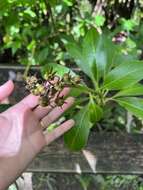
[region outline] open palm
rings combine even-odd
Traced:
[[[74,121],[72,120],[65,121],[65,122],[51,132],[43,132],[41,125],[41,123],[46,127],[54,121],[66,110],[72,105],[74,101],[72,97],[67,98],[66,102],[64,103],[62,107],[56,107],[52,108],[51,106],[41,107],[38,103],[38,97],[34,96],[35,95],[30,94],[22,100],[17,104],[13,106],[4,112],[0,114],[0,168],[3,167],[2,163],[7,165],[8,167],[4,167],[4,172],[8,172],[11,164],[16,167],[17,162],[15,162],[16,160],[20,163],[21,167],[16,170],[16,176],[22,172],[32,160],[35,156],[43,147],[51,142],[68,130],[74,125]],[[14,84],[10,81],[4,85],[0,87],[0,99],[1,101],[8,96],[13,90]],[[64,89],[61,94],[62,96],[68,94],[69,89]]]

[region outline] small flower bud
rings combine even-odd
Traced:
[[[71,78],[69,74],[70,73],[66,73],[62,76],[64,77],[62,78],[64,82],[69,82]]]
[[[72,79],[75,84],[79,84],[81,80],[79,76],[76,76],[72,78]]]
[[[39,105],[42,105],[40,106],[45,107],[49,105],[49,102],[47,97],[40,97],[39,100]]]
[[[33,89],[30,91],[33,95],[37,96],[41,94],[39,92],[38,89]]]
[[[44,94],[45,90],[43,85],[41,84],[36,84],[37,90],[39,93],[40,94]]]

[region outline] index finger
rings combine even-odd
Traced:
[[[23,104],[27,106],[27,107],[32,109],[36,107],[39,103],[39,96],[35,96],[35,95],[30,94],[27,96],[17,104]]]

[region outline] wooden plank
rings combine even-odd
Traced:
[[[29,167],[28,171],[34,171],[38,172],[43,171],[48,172],[79,173],[87,173],[122,174],[143,174],[143,134],[122,134],[112,133],[94,133],[90,136],[88,144],[85,149],[80,152],[71,152],[67,150],[63,143],[62,138],[44,149],[37,157]]]

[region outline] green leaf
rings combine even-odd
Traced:
[[[126,109],[134,115],[140,118],[143,118],[143,99],[134,97],[129,97],[127,98],[116,98],[115,101],[117,101],[120,105]]]
[[[101,77],[102,78],[104,79],[105,75],[108,62],[107,61],[107,53],[105,44],[104,37],[102,36],[100,36],[100,41],[99,39],[98,45],[96,51],[96,61],[97,69],[98,77],[98,81]]]
[[[66,45],[68,52],[72,58],[74,58],[77,64],[82,70],[85,74],[87,74],[90,78],[94,80],[99,81],[100,78],[104,78],[111,64],[112,67],[114,65],[114,61],[116,57],[118,50],[116,46],[112,43],[111,39],[108,39],[106,35],[105,34],[101,35],[97,32],[95,28],[91,28],[93,29],[90,29],[80,43],[81,44],[80,46],[78,42],[72,40],[72,43],[70,40]]]
[[[74,41],[71,41],[67,43],[66,47],[68,51],[68,52],[72,58],[73,58],[77,61],[81,60],[82,59],[81,54],[81,48],[78,43]],[[78,63],[80,64],[82,63]],[[83,65],[79,65],[81,66]]]
[[[96,59],[95,61],[96,55],[96,47],[99,40],[99,36],[98,32],[94,29],[90,29],[92,30],[89,30],[84,38],[81,43],[82,44],[82,48],[78,43],[78,42],[72,40],[72,42],[70,42],[66,45],[68,52],[69,53],[71,57],[75,59],[77,64],[82,70],[85,74],[87,74],[91,79],[92,77],[92,71],[94,66],[92,65],[96,64]]]
[[[49,53],[49,47],[44,47],[44,48],[40,50],[40,51],[36,53],[37,62],[42,63],[47,60],[47,57]]]
[[[104,44],[104,49],[105,47],[104,51],[106,52],[107,63],[106,68],[106,72],[105,74],[109,72],[113,66],[114,67],[115,65],[119,65],[118,61],[119,62],[121,62],[121,58],[122,54],[120,46],[115,45],[112,41],[110,36],[110,38],[107,38],[107,34],[105,33],[101,36],[103,36]]]
[[[90,89],[88,88],[83,84],[81,84],[76,87],[72,87],[70,91],[69,96],[77,97],[83,93],[88,93],[86,92]]]
[[[115,64],[111,64],[110,68],[109,69],[110,71],[113,67],[118,66],[123,63],[124,64],[127,62],[132,62],[138,60],[138,59],[137,55],[136,55],[132,53],[133,54],[129,53],[131,54],[126,54],[124,53],[122,48],[119,46],[118,45],[118,48],[116,44],[117,50],[116,48],[116,54],[113,54],[114,48],[113,51],[112,49],[110,53],[111,57],[114,56],[113,63]]]
[[[58,1],[59,0],[48,0],[49,3],[51,7],[55,7],[57,5]]]
[[[82,94],[82,90],[77,88],[71,88],[70,93],[69,91],[69,96],[77,97],[81,95]]]
[[[27,48],[30,52],[31,51],[34,49],[35,49],[36,45],[36,41],[34,40],[33,40],[28,44]]]
[[[138,83],[134,85],[130,87],[129,87],[126,89],[124,89],[118,92],[115,96],[115,97],[124,96],[139,96],[143,95],[143,85],[142,85]]]
[[[128,37],[126,40],[127,47],[131,49],[138,47],[137,46],[136,42],[132,40],[132,39]]]
[[[53,68],[53,71],[56,71],[56,74],[61,77],[61,75],[62,77],[64,73],[66,73],[71,72],[69,73],[73,76],[75,76],[75,73],[70,69],[66,67],[59,64],[53,63],[49,63],[47,64],[42,67],[41,68],[41,72],[43,77],[44,75],[47,71],[49,68]]]
[[[134,27],[138,24],[135,20],[131,19],[128,20],[123,18],[122,17],[121,22],[123,30],[125,30],[129,32],[129,31],[133,31]]]
[[[12,51],[13,56],[20,47],[21,49],[21,45],[22,45],[20,40],[18,40],[13,42],[12,43],[11,45]]]
[[[98,26],[96,27],[100,27],[103,26],[105,21],[105,17],[101,15],[96,15],[95,18],[95,24]]]
[[[33,12],[29,6],[24,12],[25,14],[29,15],[29,16],[34,18],[35,16],[36,18],[36,13],[34,11]]]
[[[68,6],[72,6],[73,5],[73,1],[71,0],[63,0],[64,3]]]
[[[88,105],[82,109],[78,112],[74,118],[75,122],[75,126],[69,131],[64,135],[65,144],[72,150],[73,150],[77,151],[81,149],[86,145],[88,138],[90,130],[90,129],[92,126],[92,124],[89,119],[89,107]]]
[[[90,97],[89,108],[89,114],[90,120],[92,123],[96,123],[97,122],[101,119],[103,115],[103,111],[101,107],[96,104],[92,98],[93,97]]]
[[[130,62],[127,62],[123,63],[116,67],[112,70],[108,74],[105,79],[104,86],[104,88],[111,90],[118,90],[129,87],[129,86],[133,85],[139,81],[143,78],[143,62],[141,61],[134,61]]]
[[[89,63],[87,59],[89,58],[85,56],[85,58],[82,53],[82,49],[77,42],[69,42],[66,46],[67,49],[69,54],[70,54],[70,56],[76,60],[76,64],[82,69],[82,71],[90,77],[92,76],[91,68],[92,64],[89,65],[88,63]]]
[[[105,71],[106,63],[106,56],[105,54],[103,41],[102,36],[100,36],[98,32],[93,28],[88,31],[84,39],[83,38],[82,53],[82,63],[84,67],[85,68],[87,72],[87,67],[89,67],[90,71],[90,75],[91,79],[93,74],[94,76],[96,75],[92,73],[93,69],[93,67],[95,68],[94,64],[96,64],[97,71],[96,71],[98,76],[94,79],[98,80],[98,77],[103,76]]]
[[[33,6],[36,2],[36,0],[29,0],[31,1],[27,0],[17,0],[19,1],[15,0],[12,0],[11,4],[12,2],[15,6],[15,4],[20,5],[27,6],[25,5]],[[8,1],[10,2],[11,0]]]

